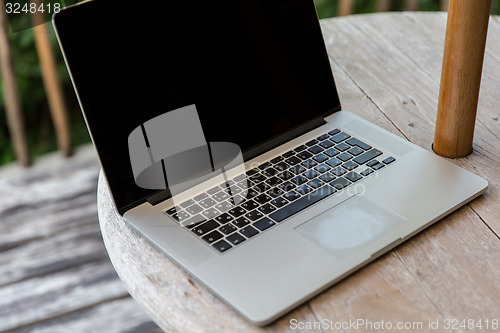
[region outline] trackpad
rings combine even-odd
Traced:
[[[406,219],[368,199],[361,195],[356,195],[295,228],[295,230],[316,244],[328,251],[339,259],[344,260],[365,247],[388,233],[407,221]]]

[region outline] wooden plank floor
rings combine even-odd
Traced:
[[[24,172],[14,167],[0,168],[0,332],[10,331],[17,332],[161,332],[129,295],[113,269],[102,241],[97,216],[96,196],[99,167],[95,154],[90,147],[85,147],[74,159],[66,160],[54,156],[39,162],[36,169]]]

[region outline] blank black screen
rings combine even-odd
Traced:
[[[68,8],[55,16],[55,22],[61,44],[92,136],[116,204],[120,208],[142,200],[154,191],[140,189],[134,182],[128,151],[128,137],[131,131],[146,121],[166,112],[192,104],[196,104],[207,142],[222,141],[237,143],[244,151],[314,118],[340,108],[339,100],[312,0],[274,0],[164,1],[96,0]]]

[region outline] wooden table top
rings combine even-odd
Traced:
[[[131,294],[152,319],[167,332],[222,332],[291,331],[290,319],[302,322],[317,322],[325,319],[340,322],[361,319],[377,322],[423,322],[423,331],[428,330],[428,320],[439,320],[442,331],[445,319],[481,319],[484,327],[486,320],[500,319],[500,106],[500,18],[492,17],[490,24],[479,105],[473,155],[452,162],[488,180],[490,184],[488,191],[482,196],[448,216],[395,249],[265,328],[254,327],[243,319],[127,226],[113,208],[106,183],[101,176],[99,187],[99,216],[104,240],[115,269]],[[383,13],[322,20],[322,26],[334,74],[344,110],[350,111],[428,150],[433,141],[447,15],[440,13]]]

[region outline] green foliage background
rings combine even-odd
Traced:
[[[22,99],[26,130],[31,156],[37,156],[57,149],[57,144],[51,119],[34,44],[34,36],[31,28],[17,33],[10,34],[19,91]],[[59,75],[64,87],[66,100],[70,113],[73,144],[78,145],[90,141],[70,80],[55,38],[52,33],[52,42],[58,58]],[[15,160],[12,144],[9,134],[5,111],[2,82],[0,79],[0,165]],[[338,0],[315,0],[319,17],[324,18],[335,16],[337,12]],[[355,0],[355,13],[365,13],[374,12],[376,7],[376,0]],[[429,11],[439,10],[439,0],[420,0],[420,10]],[[391,5],[391,10],[404,10],[405,0],[392,0]],[[498,16],[500,5],[500,0],[494,0],[493,10]],[[66,0],[67,6],[80,1],[77,0]],[[29,17],[23,16],[18,19],[29,20]]]

